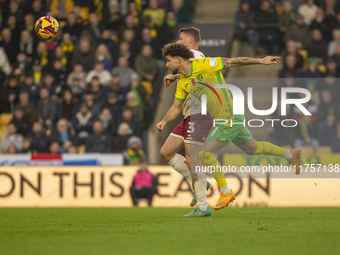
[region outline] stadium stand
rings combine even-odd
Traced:
[[[313,116],[306,118],[295,108],[291,109],[293,118],[300,123],[298,128],[291,131],[292,137],[286,137],[286,141],[282,143],[282,135],[278,135],[278,130],[273,129],[270,135],[274,143],[293,147],[304,146],[304,153],[319,153],[328,154],[332,152],[331,142],[338,141],[337,128],[340,118],[340,106],[338,98],[340,91],[339,73],[340,67],[340,48],[339,44],[340,12],[340,1],[315,1],[301,2],[286,0],[277,0],[273,1],[269,0],[254,1],[240,0],[238,9],[235,14],[235,37],[232,54],[252,56],[262,56],[268,54],[282,55],[281,67],[276,77],[280,78],[286,87],[294,77],[293,86],[307,88],[313,96],[307,107]],[[273,69],[267,71],[253,66],[241,71],[238,70],[228,73],[228,77],[259,77],[274,78]],[[262,96],[260,105],[271,103],[267,96]],[[266,93],[259,83],[258,89]],[[250,132],[256,135],[256,130]]]
[[[55,0],[46,1],[36,0],[10,0],[0,2],[0,32],[1,36],[0,47],[0,138],[6,137],[8,123],[13,123],[30,146],[21,152],[37,151],[44,153],[50,152],[51,144],[58,143],[60,153],[74,152],[74,148],[78,148],[76,152],[81,153],[90,152],[123,152],[127,145],[121,146],[132,136],[137,136],[143,140],[147,139],[147,129],[153,119],[154,111],[158,103],[159,84],[161,83],[165,67],[161,54],[161,47],[175,38],[175,28],[178,22],[189,22],[194,9],[193,2],[184,0],[114,1],[105,0],[99,1],[65,0],[63,6]],[[45,15],[54,16],[59,22],[60,28],[57,38],[46,41],[39,40],[34,31],[34,21]],[[85,144],[93,144],[97,137],[108,137],[111,142],[104,149],[97,145],[87,149]],[[17,106],[23,110],[23,119],[17,120],[13,115]],[[48,144],[36,147],[35,141],[40,140],[41,134],[47,139]],[[57,125],[61,121],[68,123],[65,132],[59,132]],[[28,134],[18,126],[28,122]],[[107,115],[102,116],[104,107],[110,110]],[[128,134],[121,128],[121,124],[128,129]],[[96,122],[97,132],[93,133],[93,126]],[[103,123],[102,129],[96,120]],[[101,128],[105,134],[101,135]]]

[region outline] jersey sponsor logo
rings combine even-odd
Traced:
[[[194,93],[198,93],[198,90],[201,90],[205,92],[211,97],[214,102],[215,105],[217,105],[217,103],[215,99],[213,94],[215,94],[218,99],[221,106],[222,106],[222,102],[220,97],[215,89],[211,86],[205,83],[201,82],[197,82],[197,84],[201,85],[203,85],[199,87],[195,87],[194,92]],[[196,82],[193,79],[193,85],[195,86]],[[212,91],[213,93],[209,92]]]
[[[216,58],[210,58],[210,66],[215,67],[216,67],[217,63]]]

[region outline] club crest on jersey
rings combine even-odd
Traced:
[[[202,81],[203,79],[203,78],[202,74],[199,74],[196,76],[199,81]]]

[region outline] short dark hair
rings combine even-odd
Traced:
[[[43,90],[48,90],[46,91],[50,92],[48,87],[44,86],[43,85],[40,89],[40,91]]]
[[[138,160],[138,164],[147,163],[146,159],[144,158],[139,158]]]
[[[93,95],[94,94],[92,90],[90,89],[86,89],[84,93],[84,95]]]
[[[127,106],[124,106],[122,110],[122,112],[126,111],[127,110],[132,111],[131,107]]]
[[[184,59],[189,60],[190,58],[194,58],[194,56],[193,52],[183,45],[178,43],[170,43],[166,45],[165,46],[163,49],[163,55],[164,57],[169,56],[174,57],[178,56]]]
[[[200,29],[193,27],[184,27],[186,28],[182,28],[178,31],[181,33],[183,32],[184,33],[192,37],[193,37],[194,41],[198,44],[199,44],[201,40]]]

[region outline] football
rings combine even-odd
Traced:
[[[57,20],[52,17],[48,16],[45,16],[38,19],[35,25],[35,31],[36,33],[41,39],[46,40],[54,38],[58,33],[59,27]]]

